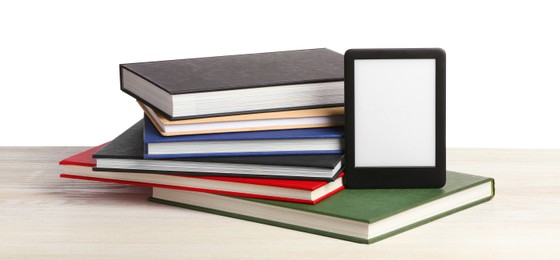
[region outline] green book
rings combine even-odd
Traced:
[[[439,189],[345,189],[316,205],[309,205],[287,202],[225,196],[205,193],[158,188],[154,188],[151,201],[233,217],[266,224],[357,242],[362,243],[372,243],[405,231],[445,216],[490,200],[494,195],[494,180],[490,178],[448,171],[446,185]]]

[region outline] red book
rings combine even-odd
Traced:
[[[100,145],[69,157],[59,162],[63,169],[63,173],[59,177],[87,180],[163,188],[196,191],[235,196],[258,198],[293,202],[311,204],[315,204],[344,188],[342,182],[343,173],[333,182],[306,180],[299,180],[252,178],[213,176],[191,176],[168,174],[156,174],[125,172],[97,171],[91,169],[96,166],[96,160],[91,156],[105,145]]]

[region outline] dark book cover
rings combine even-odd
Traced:
[[[170,94],[183,94],[260,87],[299,84],[334,81],[342,81],[344,77],[343,55],[325,48],[289,51],[234,55],[200,58],[182,59],[161,61],[121,64],[119,68],[128,70],[148,81]]]
[[[120,64],[121,90],[148,105],[170,120],[175,120],[255,113],[338,106],[343,105],[343,84],[344,74],[343,55],[326,48],[234,55],[147,62]]]

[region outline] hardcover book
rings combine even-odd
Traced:
[[[98,164],[93,170],[106,171],[116,171],[194,175],[232,176],[245,177],[302,179],[332,181],[338,176],[343,169],[343,155],[339,154],[311,155],[292,155],[258,156],[220,157],[166,159],[144,159],[143,125],[143,121],[141,120],[128,129],[94,154]]]
[[[268,200],[230,197],[204,193],[154,188],[151,201],[267,224],[337,238],[362,243],[372,243],[457,212],[489,200],[494,197],[494,180],[490,178],[454,172],[447,172],[447,183],[442,189],[345,189],[315,205],[310,205]]]
[[[162,174],[151,174],[127,172],[91,171],[96,165],[96,160],[91,156],[105,145],[101,145],[86,150],[63,160],[59,163],[62,167],[63,171],[60,177],[66,178],[145,186],[172,189],[214,193],[217,194],[287,201],[298,203],[314,204],[343,189],[342,180],[342,175],[332,182],[301,180],[272,179],[205,176],[193,176]]]
[[[344,107],[336,107],[296,110],[262,113],[227,116],[203,118],[179,120],[169,120],[153,109],[146,105],[139,102],[140,105],[160,134],[166,136],[204,134],[236,132],[295,129],[329,127],[342,126],[344,123]]]
[[[176,120],[180,119],[296,109],[336,106],[344,105],[344,86],[343,55],[327,49],[315,49],[274,52],[173,60],[120,64],[121,90],[156,109],[169,119]]]
[[[339,127],[261,131],[196,135],[169,136],[165,137],[159,134],[152,122],[145,115],[144,122],[144,137],[145,149],[144,158],[161,158],[165,159],[172,158],[199,157],[240,156],[314,154],[342,154],[344,141],[343,137],[343,128]]]

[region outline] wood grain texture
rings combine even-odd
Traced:
[[[151,191],[147,188],[65,179],[57,177],[60,173],[59,160],[86,149],[86,147],[0,147],[0,258],[5,259],[48,258],[127,258],[135,259],[158,258],[204,259],[213,258],[256,259],[317,258],[372,259],[376,257],[427,259],[439,258],[494,259],[559,259],[560,252],[557,248],[560,238],[560,150],[449,149],[447,153],[449,170],[492,177],[496,179],[496,197],[491,201],[395,236],[371,245],[364,245],[231,218],[157,204],[146,201]]]

